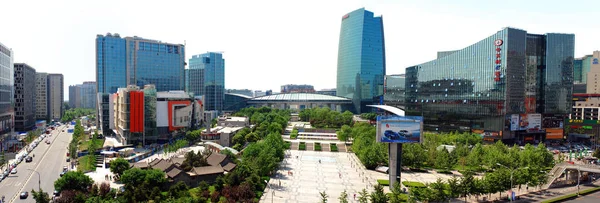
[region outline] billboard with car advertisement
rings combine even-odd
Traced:
[[[377,116],[377,142],[396,143],[417,143],[421,142],[422,132],[423,118],[419,116]]]

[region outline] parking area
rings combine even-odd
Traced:
[[[286,158],[275,175],[270,179],[269,184],[272,189],[267,188],[260,202],[284,202],[288,203],[297,202],[308,202],[312,203],[320,201],[320,192],[325,192],[328,196],[328,200],[336,203],[341,193],[346,190],[349,202],[355,202],[353,196],[363,189],[372,190],[372,186],[368,182],[376,182],[365,172],[364,168],[356,167],[352,155],[348,153],[305,151],[288,150]]]

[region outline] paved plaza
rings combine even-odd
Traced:
[[[319,192],[327,192],[329,202],[337,202],[341,193],[346,190],[348,194],[348,198],[349,202],[358,202],[353,200],[353,195],[363,189],[367,189],[370,192],[373,188],[371,184],[375,182],[361,165],[357,168],[356,159],[355,155],[348,153],[328,152],[304,151],[288,150],[286,158],[275,176],[274,175],[268,184],[272,187],[272,191],[268,186],[260,201],[265,203],[270,202],[283,202],[287,203],[300,202],[308,202],[312,203],[320,201],[320,197]]]

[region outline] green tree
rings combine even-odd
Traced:
[[[120,176],[124,173],[123,172],[131,168],[130,163],[126,160],[122,158],[118,158],[116,159],[111,161],[110,164],[110,168],[111,172]]]
[[[402,192],[401,187],[399,182],[396,182],[392,188],[391,189],[391,193],[388,193],[389,197],[389,203],[400,203],[406,201],[401,198]]]
[[[346,144],[352,137],[352,129],[351,127],[347,125],[343,125],[340,130],[336,132],[337,136],[338,139],[344,141]]]
[[[366,189],[363,189],[363,190],[359,192],[359,196],[358,201],[360,203],[367,203],[369,198],[369,194]]]
[[[70,171],[64,174],[64,175],[54,182],[54,186],[56,190],[60,191],[67,190],[73,190],[82,192],[86,192],[88,187],[89,187],[93,184],[93,180],[88,176],[86,175],[81,171]]]
[[[383,186],[379,184],[378,184],[374,186],[374,190],[371,194],[370,197],[370,201],[373,203],[386,203],[388,200],[388,196],[384,193],[383,188]]]
[[[40,190],[36,192],[36,191],[32,189],[31,191],[33,198],[36,202],[37,203],[48,203],[50,202],[50,198],[47,192],[44,192],[41,188]]]
[[[402,151],[403,151],[402,155],[403,165],[408,166],[412,168],[417,169],[422,167],[425,161],[426,157],[426,153],[423,148],[422,145],[418,144],[408,144],[403,146]]]
[[[452,178],[447,180],[448,183],[449,195],[450,198],[458,198],[461,193],[460,187],[460,183],[458,179],[459,178],[453,177]]]
[[[454,165],[451,157],[450,154],[446,148],[445,147],[437,153],[435,165],[437,168],[444,169],[448,170],[449,169]]]
[[[472,148],[470,153],[467,157],[468,162],[467,162],[469,166],[481,168],[481,167],[483,163],[483,159],[485,155],[485,152],[482,145],[481,144],[477,144]]]
[[[341,203],[348,203],[348,195],[345,189],[340,195],[338,198],[340,202]]]
[[[328,200],[328,196],[324,190],[323,192],[319,192],[321,200],[321,203],[326,203]]]
[[[431,200],[434,201],[441,202],[445,201],[448,197],[448,194],[446,194],[447,187],[446,185],[441,178],[439,178],[436,181],[428,185],[432,189],[432,193]]]
[[[474,173],[470,171],[466,171],[461,178],[460,183],[460,189],[462,196],[466,198],[468,196],[473,193],[473,192],[475,189]]]

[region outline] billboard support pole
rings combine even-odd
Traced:
[[[402,183],[400,182],[401,176],[401,170],[402,144],[400,143],[389,143],[389,185],[390,189],[394,189],[393,188],[396,183]]]

